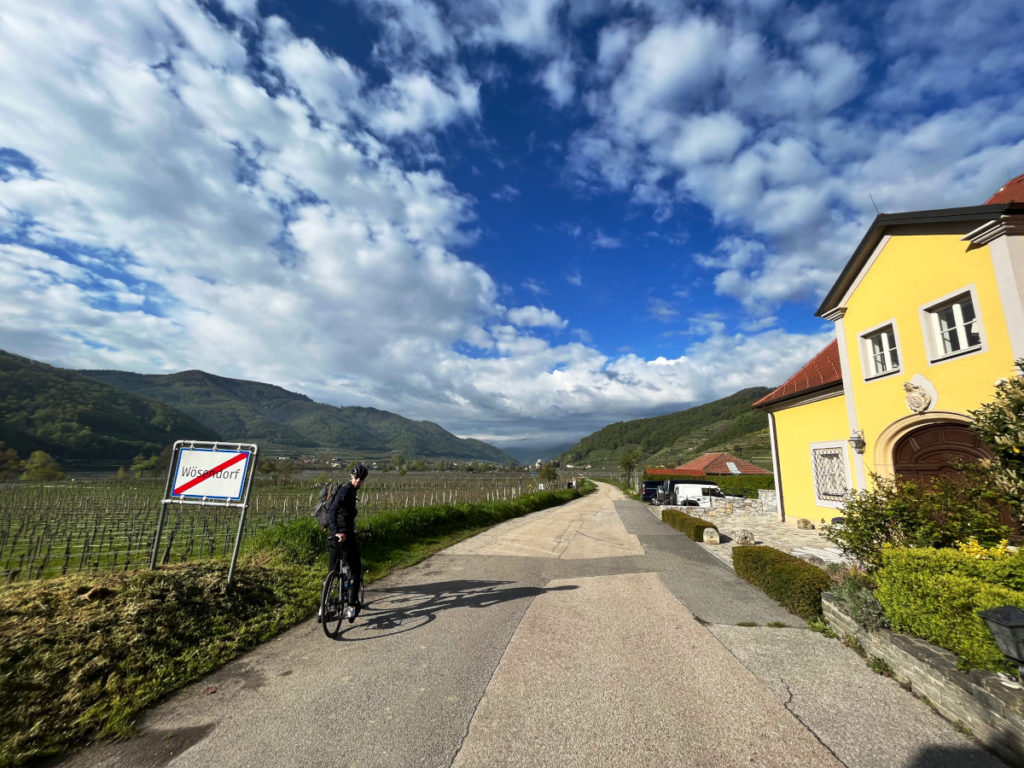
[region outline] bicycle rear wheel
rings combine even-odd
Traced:
[[[325,633],[328,637],[335,638],[340,633],[345,615],[345,610],[347,606],[347,599],[338,573],[332,571],[325,580],[323,587],[321,603],[321,613],[322,625]]]

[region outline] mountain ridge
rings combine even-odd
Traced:
[[[354,406],[330,406],[272,384],[222,377],[192,369],[173,374],[138,374],[125,371],[64,369],[0,350],[0,440],[24,457],[39,449],[62,461],[102,465],[126,464],[139,455],[156,455],[177,439],[255,442],[271,452],[385,458],[399,452],[407,459],[446,459],[508,463],[513,459],[496,447],[475,439],[459,438],[432,422],[414,421],[388,411]]]
[[[585,437],[558,457],[563,463],[615,469],[626,454],[633,451],[638,452],[642,465],[674,467],[707,452],[726,451],[771,470],[771,455],[768,432],[768,417],[766,413],[752,408],[752,404],[775,388],[769,387],[750,387],[715,401],[663,415],[613,423]]]
[[[82,370],[82,375],[131,393],[164,402],[233,440],[236,432],[244,432],[247,440],[263,443],[272,450],[312,453],[332,452],[353,453],[383,457],[399,451],[407,458],[477,460],[505,463],[512,459],[500,449],[478,440],[457,437],[434,422],[412,420],[391,412],[365,406],[334,406],[316,402],[304,394],[292,392],[276,385],[219,376],[193,369],[171,374],[144,374],[107,370]]]

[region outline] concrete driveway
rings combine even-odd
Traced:
[[[861,659],[839,643],[815,633],[696,545],[609,486],[600,484],[598,492],[564,506],[510,521],[367,587],[368,607],[335,641],[327,639],[314,619],[293,629],[155,707],[141,722],[139,738],[91,748],[62,763],[67,766],[233,766],[277,768],[327,766],[797,766],[981,766],[1002,765],[893,682],[872,673]]]

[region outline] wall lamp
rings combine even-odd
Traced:
[[[859,454],[863,454],[865,449],[866,443],[863,430],[854,430],[848,439],[848,442],[855,452]]]
[[[1024,610],[1012,605],[1008,605],[977,612],[979,616],[985,621],[1000,651],[1007,657],[1017,664],[1020,675],[1024,681]]]

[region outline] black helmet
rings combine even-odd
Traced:
[[[366,478],[369,473],[369,471],[367,467],[361,463],[360,463],[353,467],[350,474],[355,478],[361,480]]]

